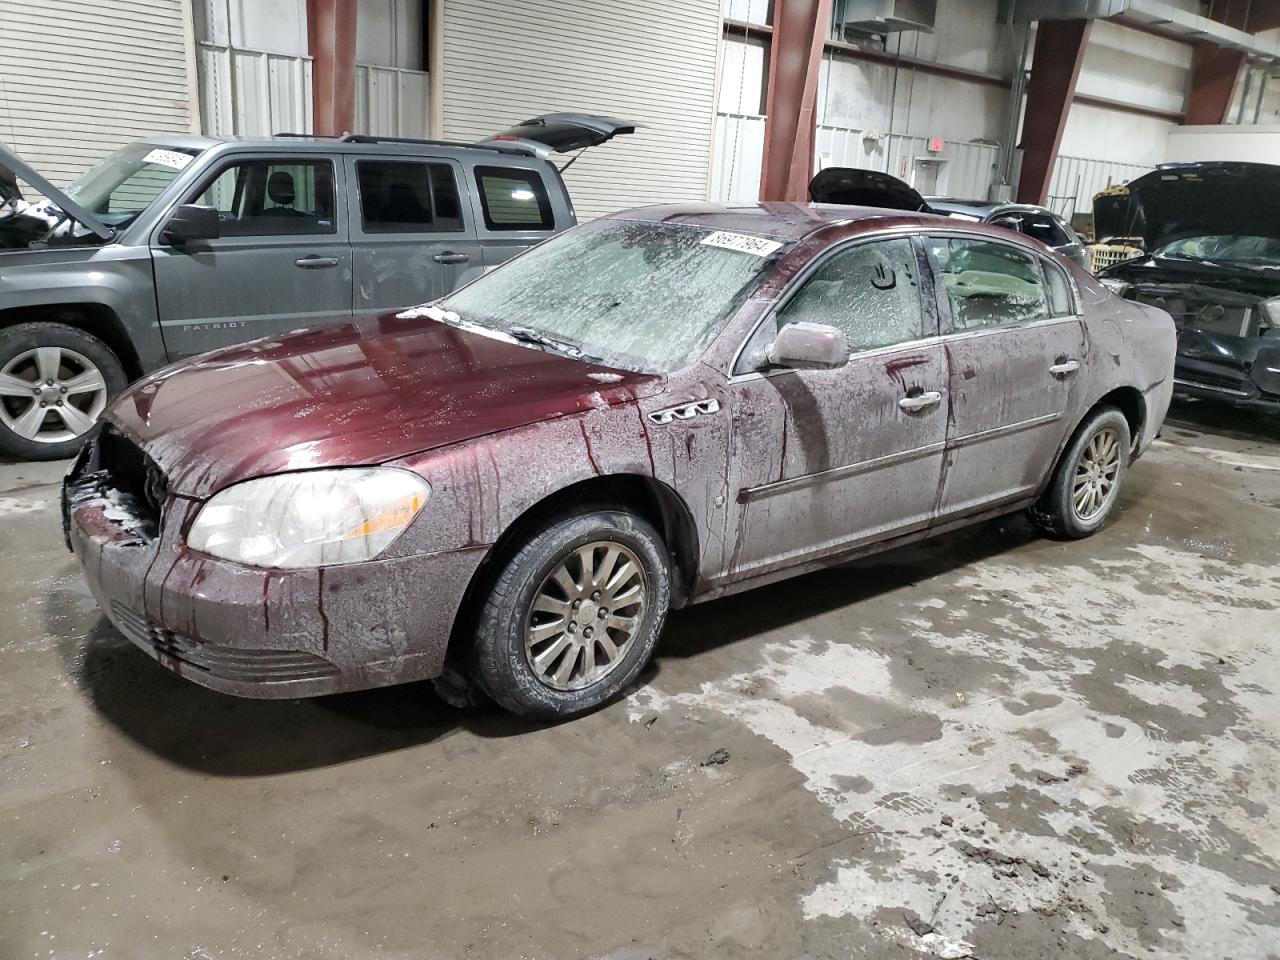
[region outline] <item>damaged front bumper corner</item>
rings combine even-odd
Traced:
[[[183,535],[202,503],[173,495],[165,499],[162,516],[149,517],[146,504],[115,487],[97,462],[96,444],[78,456],[63,485],[62,512],[67,544],[79,560],[90,589],[101,609],[121,634],[166,668],[210,689],[245,698],[291,698],[343,692],[435,677],[442,673],[446,647],[467,586],[484,555],[483,547],[302,570],[270,570],[224,561],[188,550]]]

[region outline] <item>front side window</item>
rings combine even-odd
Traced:
[[[974,239],[934,237],[930,239],[930,249],[938,265],[941,280],[947,293],[955,329],[961,332],[1014,326],[1048,318],[1050,311],[1038,258],[1004,244]]]
[[[361,161],[356,163],[364,233],[458,232],[464,229],[461,207],[455,174],[450,164],[400,161]]]
[[[114,152],[67,187],[66,193],[108,226],[122,228],[128,225],[150,205],[185,169],[201,151],[193,148],[167,148],[144,143],[134,143]]]
[[[554,217],[549,197],[539,174],[533,171],[511,168],[476,166],[475,171],[486,227],[490,230],[541,230],[554,228]]]
[[[196,205],[213,207],[219,212],[223,236],[234,237],[329,234],[336,233],[334,169],[330,160],[257,159],[230,164],[190,202]]]
[[[777,313],[777,327],[801,321],[835,326],[846,334],[851,349],[855,351],[878,348],[922,338],[924,329],[924,313],[916,255],[910,239],[895,239],[860,244],[831,257]]]
[[[438,303],[439,309],[456,315],[456,323],[481,325],[526,342],[537,342],[626,369],[663,372],[675,370],[695,359],[709,344],[786,248],[782,243],[677,224],[601,219],[562,233],[479,278]]]

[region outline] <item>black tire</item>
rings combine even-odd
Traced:
[[[128,378],[119,359],[102,341],[74,327],[57,323],[33,322],[0,328],[0,371],[4,371],[11,363],[33,350],[43,347],[56,347],[69,352],[66,356],[69,364],[61,368],[69,377],[75,373],[76,357],[82,358],[97,369],[105,386],[105,402],[108,403],[126,387]],[[91,429],[67,439],[42,441],[27,438],[11,427],[4,417],[0,417],[0,451],[22,460],[56,460],[74,456],[93,433]],[[19,397],[0,395],[0,400],[8,419],[18,423],[18,418],[30,408],[33,402]],[[55,414],[51,420],[46,417],[45,423],[58,423],[62,419]],[[83,394],[76,399],[77,404],[84,404]],[[32,380],[34,390],[40,381]],[[86,410],[103,404],[95,403]],[[56,406],[56,401],[51,401],[49,406]]]
[[[1029,512],[1031,519],[1050,536],[1062,539],[1077,539],[1089,536],[1102,527],[1114,509],[1128,468],[1132,442],[1128,421],[1118,409],[1105,405],[1092,411],[1077,428],[1063,454],[1048,487],[1036,505]],[[1118,448],[1114,476],[1096,510],[1079,510],[1075,502],[1077,476],[1083,471],[1087,474],[1088,464],[1083,462],[1093,440],[1110,436]],[[1082,483],[1088,485],[1090,477],[1082,474]]]
[[[608,507],[585,507],[544,524],[501,562],[479,613],[471,663],[475,678],[493,700],[511,712],[535,719],[562,719],[586,713],[606,703],[625,690],[649,660],[665,622],[670,602],[670,567],[663,539],[648,521],[626,510]],[[560,641],[548,638],[547,647],[526,652],[526,635],[533,622],[533,606],[563,564],[573,564],[578,551],[592,544],[601,544],[594,553],[603,568],[606,556],[614,557],[614,577],[620,577],[628,551],[642,570],[643,580],[636,580],[644,605],[628,610],[637,612],[635,628],[618,648],[618,657],[607,661],[592,642],[592,659],[599,657],[606,675],[578,689],[556,689],[537,674],[531,662]],[[583,632],[573,639],[562,631],[570,646],[550,663],[564,665],[574,643],[587,645],[588,626],[578,626],[576,618],[586,615],[587,606],[598,614],[595,603],[588,598],[579,603],[585,609],[565,613],[564,620]],[[573,651],[574,663],[585,668],[580,682],[586,682],[586,652]],[[609,643],[622,635],[603,629]]]

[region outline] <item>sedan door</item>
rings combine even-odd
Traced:
[[[341,172],[332,157],[239,157],[224,162],[183,202],[217,209],[221,223],[220,238],[177,245],[166,242],[163,226],[156,230],[152,243],[158,312],[168,355],[172,360],[239,342],[348,318],[352,312],[351,255],[343,206],[336,201],[342,190]]]
[[[353,203],[352,241],[354,269],[354,300],[356,312],[391,310],[431,301],[448,294],[483,271],[483,259],[469,202],[464,202],[459,185],[464,182],[460,164],[447,158],[419,158],[347,156],[348,181],[358,184],[358,205]]]
[[[1051,468],[1066,434],[1074,427],[1080,368],[1084,358],[1085,334],[1065,270],[1021,246],[972,237],[938,236],[929,239],[930,254],[945,294],[944,342],[949,360],[950,420],[945,473],[938,517],[943,520],[1022,500],[1037,493]]]
[[[928,525],[934,513],[946,438],[946,361],[937,339],[933,299],[915,240],[902,238],[858,242],[839,248],[818,262],[794,293],[765,318],[743,350],[728,388],[734,429],[730,486],[741,505],[730,576],[735,580],[831,555]],[[801,321],[830,325],[844,331],[854,352],[848,364],[837,369],[809,370],[770,367],[764,354],[782,326]]]

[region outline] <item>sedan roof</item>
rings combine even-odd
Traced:
[[[771,238],[785,242],[797,241],[819,230],[832,225],[865,222],[871,230],[879,220],[892,220],[896,225],[906,221],[922,223],[945,222],[946,218],[923,214],[905,214],[901,211],[881,208],[793,202],[763,202],[758,204],[734,205],[703,203],[684,203],[643,207],[610,214],[610,218],[658,222],[675,223]]]

